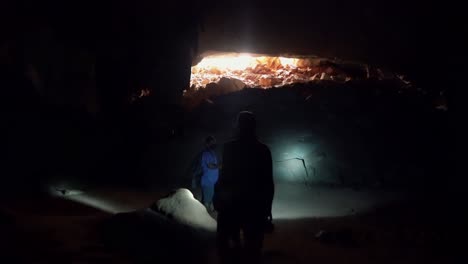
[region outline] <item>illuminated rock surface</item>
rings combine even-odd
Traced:
[[[216,231],[216,222],[208,213],[206,209],[199,201],[195,199],[192,193],[187,189],[178,189],[167,197],[156,202],[154,208],[178,222],[195,228],[199,228],[211,231]]]

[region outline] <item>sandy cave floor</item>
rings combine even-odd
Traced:
[[[451,237],[453,226],[446,226],[443,218],[433,217],[427,203],[422,203],[416,199],[402,200],[402,196],[394,194],[331,188],[310,188],[299,186],[279,185],[277,191],[273,211],[276,226],[275,233],[266,236],[264,258],[266,263],[309,263],[318,261],[324,263],[450,263],[456,256],[448,253],[447,242]],[[44,197],[36,199],[21,199],[1,200],[2,226],[0,242],[3,257],[25,263],[108,263],[133,263],[138,262],[131,253],[110,248],[104,243],[100,230],[103,222],[117,212],[127,212],[144,208],[165,194],[161,193],[145,193],[126,190],[94,190],[75,195],[74,199],[65,199],[61,197]],[[332,235],[320,241],[315,236],[322,229]],[[89,205],[89,200],[99,200],[100,210]],[[214,249],[210,247],[208,262],[215,262]],[[87,197],[88,204],[83,205],[81,197]]]

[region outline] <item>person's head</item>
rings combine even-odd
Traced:
[[[215,148],[216,146],[216,141],[215,137],[210,135],[211,136],[206,137],[205,140],[205,144],[206,148],[211,149]]]
[[[239,136],[240,137],[255,137],[256,135],[256,121],[255,117],[253,113],[249,111],[242,111],[238,114],[237,119],[237,123],[236,125]]]

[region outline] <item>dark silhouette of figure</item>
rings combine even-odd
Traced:
[[[239,113],[237,121],[237,138],[225,144],[222,157],[223,165],[215,190],[214,205],[218,213],[218,227],[217,234],[219,255],[222,262],[237,262],[241,256],[246,256],[248,261],[256,262],[260,260],[265,230],[271,218],[271,209],[274,191],[274,186],[272,172],[272,163],[271,152],[267,146],[259,142],[256,136],[256,123],[255,116],[250,112],[244,111]],[[241,230],[243,234],[243,240],[240,239]]]

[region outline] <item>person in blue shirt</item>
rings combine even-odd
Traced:
[[[217,156],[215,151],[216,145],[216,139],[212,136],[208,136],[205,140],[205,148],[201,156],[201,162],[202,174],[200,183],[202,191],[202,202],[209,211],[213,211],[214,209],[213,205],[214,187],[218,180],[219,174],[219,168],[222,166],[218,163]]]

